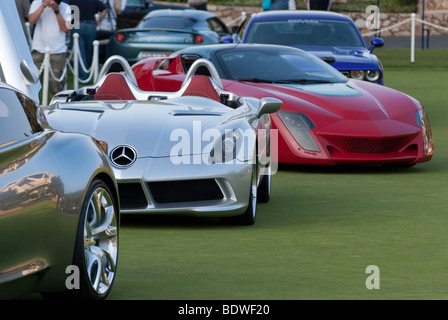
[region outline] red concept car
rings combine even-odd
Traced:
[[[431,159],[434,147],[429,121],[424,107],[415,99],[403,93],[384,86],[348,78],[317,57],[300,49],[283,46],[251,44],[220,44],[191,47],[177,52],[166,58],[151,58],[140,61],[132,67],[139,86],[142,90],[173,91],[179,90],[189,66],[198,58],[206,58],[213,62],[222,80],[224,88],[241,96],[262,97],[268,96],[278,98],[284,102],[280,111],[271,115],[273,129],[278,129],[278,163],[313,165],[330,165],[355,164],[411,166]]]

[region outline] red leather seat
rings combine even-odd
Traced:
[[[190,82],[188,86],[182,95],[185,96],[200,96],[212,99],[218,102],[222,102],[220,97],[213,86],[208,76],[200,75],[195,75]]]
[[[130,89],[124,75],[117,73],[111,73],[106,76],[106,78],[102,84],[98,89],[94,97],[95,100],[136,100],[135,96]]]

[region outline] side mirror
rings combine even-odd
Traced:
[[[382,38],[378,38],[376,37],[371,39],[371,47],[369,49],[370,52],[373,52],[373,49],[377,47],[382,47],[384,44],[384,40]]]
[[[281,107],[283,103],[281,100],[274,98],[268,97],[260,99],[259,108],[256,116],[259,118],[263,115],[277,112]]]
[[[33,85],[39,81],[39,72],[37,68],[34,64],[30,65],[25,61],[27,60],[22,60],[20,64],[20,70],[25,80],[27,85]]]

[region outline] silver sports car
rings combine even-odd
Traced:
[[[50,128],[36,102],[38,89],[40,84],[34,74],[31,55],[21,28],[14,1],[0,1],[0,29],[2,48],[0,55],[0,299],[20,298],[25,294],[39,292],[46,296],[66,296],[100,299],[106,298],[111,290],[117,270],[119,218],[119,201],[116,180],[100,143],[85,135],[73,133],[63,133]]]
[[[273,98],[243,98],[222,89],[222,83],[213,65],[208,60],[198,60],[191,68],[180,90],[176,92],[145,92],[138,88],[129,64],[121,56],[112,56],[104,65],[96,84],[73,91],[60,92],[44,111],[51,126],[63,131],[85,133],[109,145],[108,157],[118,181],[122,214],[170,214],[218,217],[227,222],[248,225],[255,223],[257,202],[269,201],[272,164],[270,145],[270,113],[275,112],[281,107],[281,101]],[[107,72],[114,63],[120,63],[125,72]]]

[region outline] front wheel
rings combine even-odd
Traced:
[[[252,169],[251,178],[250,192],[248,202],[248,206],[244,213],[238,216],[222,218],[222,221],[228,223],[242,225],[253,225],[256,219],[257,205],[257,175],[258,177],[257,171],[257,167],[255,164]]]
[[[261,175],[261,179],[260,183],[258,187],[258,200],[256,200],[260,203],[265,203],[269,202],[271,195],[271,182],[272,178],[271,174],[271,166],[269,163],[269,167],[264,168],[263,174]]]
[[[94,180],[90,186],[84,201],[78,227],[78,231],[74,256],[74,264],[80,269],[80,288],[73,293],[82,299],[91,299],[98,300],[105,299],[110,292],[114,281],[117,269],[118,249],[118,233],[119,229],[118,222],[118,208],[108,187],[102,180]]]

